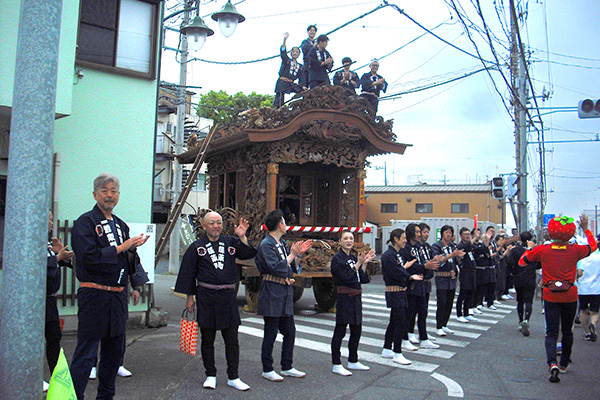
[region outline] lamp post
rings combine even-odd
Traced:
[[[174,16],[184,13],[183,21],[180,27],[181,43],[180,48],[176,50],[180,55],[180,72],[179,85],[177,89],[177,128],[175,134],[175,153],[180,155],[183,151],[183,145],[185,129],[188,47],[193,51],[199,51],[203,46],[207,37],[213,35],[214,31],[207,26],[200,15],[200,0],[187,0],[182,9],[164,18],[163,23]],[[220,11],[212,15],[212,19],[218,21],[221,31],[225,37],[230,37],[235,31],[237,24],[244,21],[245,17],[237,12],[233,4],[228,0]],[[169,239],[169,273],[176,274],[179,270],[180,261],[181,223],[178,215]],[[182,165],[178,162],[174,162],[173,171],[172,197],[171,206],[173,211],[174,203],[181,193],[182,183]],[[190,20],[190,12],[195,10],[194,18]]]

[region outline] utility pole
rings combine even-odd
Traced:
[[[181,35],[180,66],[180,74],[179,85],[177,89],[177,128],[175,134],[175,154],[181,154],[183,151],[183,144],[185,129],[186,103],[187,71],[188,46],[187,35]],[[169,247],[169,273],[176,274],[179,272],[180,261],[181,221],[178,215],[174,227],[170,236]],[[174,157],[173,166],[173,174],[171,206],[171,212],[173,211],[175,202],[180,196],[182,185],[182,166]],[[190,14],[187,0],[186,2],[182,26],[188,25],[190,18]]]
[[[511,71],[512,101],[514,112],[515,136],[516,164],[516,171],[519,178],[516,209],[516,218],[517,226],[519,233],[529,229],[528,218],[527,183],[527,134],[526,130],[527,122],[526,117],[527,89],[525,75],[525,65],[521,56],[518,41],[518,30],[519,30],[514,0],[510,0],[511,14],[511,46],[510,61]]]
[[[21,4],[17,42],[12,108],[6,201],[2,286],[0,294],[0,398],[13,400],[42,398],[42,388],[44,344],[43,338],[45,313],[48,213],[51,197],[51,178],[60,35],[62,12],[62,0],[43,1],[33,0],[23,0]]]

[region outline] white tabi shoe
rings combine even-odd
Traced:
[[[482,306],[481,304],[476,307],[476,308],[480,310],[484,309],[483,308],[483,304]]]
[[[204,382],[203,385],[204,388],[212,389],[216,389],[216,386],[217,382],[216,377],[212,376],[208,376]]]
[[[440,336],[447,336],[447,333],[442,329],[437,329],[436,332],[437,335]]]
[[[348,364],[348,369],[355,370],[363,371],[367,371],[371,368],[367,366],[357,361],[357,362],[354,363],[350,362]]]
[[[298,370],[294,368],[292,368],[288,370],[283,370],[281,371],[281,375],[290,377],[299,378],[304,378],[306,375],[306,373]]]
[[[385,349],[382,350],[381,357],[386,358],[393,358],[395,353],[390,349],[383,348]]]
[[[424,340],[426,341],[422,341],[420,345],[420,348],[425,349],[436,349],[440,347],[440,346],[432,342],[430,341],[432,340]]]
[[[240,391],[246,391],[250,389],[250,386],[245,383],[238,378],[237,379],[229,380],[228,378],[227,385],[236,389]]]
[[[262,377],[270,381],[276,382],[280,382],[284,380],[285,379],[274,371],[269,371],[271,372],[264,372],[262,373]]]
[[[495,300],[494,299],[493,304],[497,306],[499,305],[502,305],[502,302],[498,301],[499,300]]]
[[[508,295],[503,295],[502,294],[501,299],[506,301],[511,299],[510,298]]]
[[[123,377],[131,377],[132,375],[132,373],[124,367],[122,366],[120,366],[117,372],[117,375]]]
[[[468,323],[469,321],[468,319],[463,316],[459,316],[461,317],[457,317],[457,321],[463,323]]]
[[[488,307],[490,310],[497,310],[497,307],[496,306],[492,304],[492,305]]]
[[[45,381],[43,381],[43,391],[44,393],[48,391],[49,387],[49,383]]]
[[[90,372],[89,379],[91,380],[95,380],[97,377],[97,368],[93,366]]]
[[[408,338],[411,343],[416,345],[420,343],[420,341],[416,335],[417,334],[412,333],[408,333]]]
[[[483,313],[480,309],[476,308],[469,310],[474,314],[483,314]]]
[[[353,373],[349,371],[340,364],[341,365],[333,365],[332,372],[341,376],[351,376],[352,374]]]
[[[470,316],[464,317],[469,321],[477,321],[478,319],[473,316],[469,315]]]
[[[411,343],[410,342],[410,341],[403,340],[401,346],[402,350],[411,351],[417,351],[418,349],[418,347],[417,347]]]
[[[448,328],[448,327],[444,327],[442,328],[445,333],[448,334],[454,334],[455,332],[455,331]]]
[[[403,354],[401,353],[395,353],[393,358],[393,362],[398,363],[402,365],[408,365],[412,364],[412,362],[405,358]]]

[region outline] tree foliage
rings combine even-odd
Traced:
[[[268,107],[272,107],[274,96],[270,95],[263,95],[253,92],[249,95],[239,92],[234,95],[229,95],[224,91],[221,90],[217,92],[211,91],[200,96],[200,102],[196,113],[201,117],[212,119],[215,123],[226,124],[234,121],[239,113],[253,108]]]

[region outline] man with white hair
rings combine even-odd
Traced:
[[[72,246],[76,259],[76,275],[80,285],[77,295],[78,299],[78,338],[70,369],[77,398],[83,399],[89,375],[94,363],[100,343],[99,378],[97,399],[112,399],[115,394],[115,381],[125,347],[125,326],[128,315],[127,283],[135,274],[139,259],[135,249],[144,244],[150,235],[141,234],[130,238],[128,224],[112,213],[120,198],[120,180],[115,176],[103,173],[94,180],[93,193],[96,204],[92,210],[81,215],[74,223],[72,233]],[[141,288],[132,282],[133,290],[131,295],[134,305],[139,302]]]
[[[362,75],[361,80],[362,92],[360,96],[368,100],[375,112],[377,112],[380,92],[386,92],[388,84],[382,76],[378,75],[379,66],[379,62],[377,59],[373,59],[369,64],[371,71]]]
[[[238,390],[244,391],[251,388],[238,377],[239,355],[238,328],[241,323],[236,297],[236,283],[239,279],[238,270],[235,262],[236,258],[245,260],[254,257],[256,251],[245,235],[249,225],[247,220],[241,218],[233,236],[223,235],[223,218],[218,212],[209,212],[203,217],[202,224],[205,234],[189,246],[183,258],[174,291],[188,295],[186,307],[189,313],[193,313],[197,302],[197,318],[201,336],[201,353],[207,377],[202,387],[215,390],[217,384],[214,350],[214,342],[218,329],[221,333],[225,344],[225,353],[227,364],[228,385]]]

